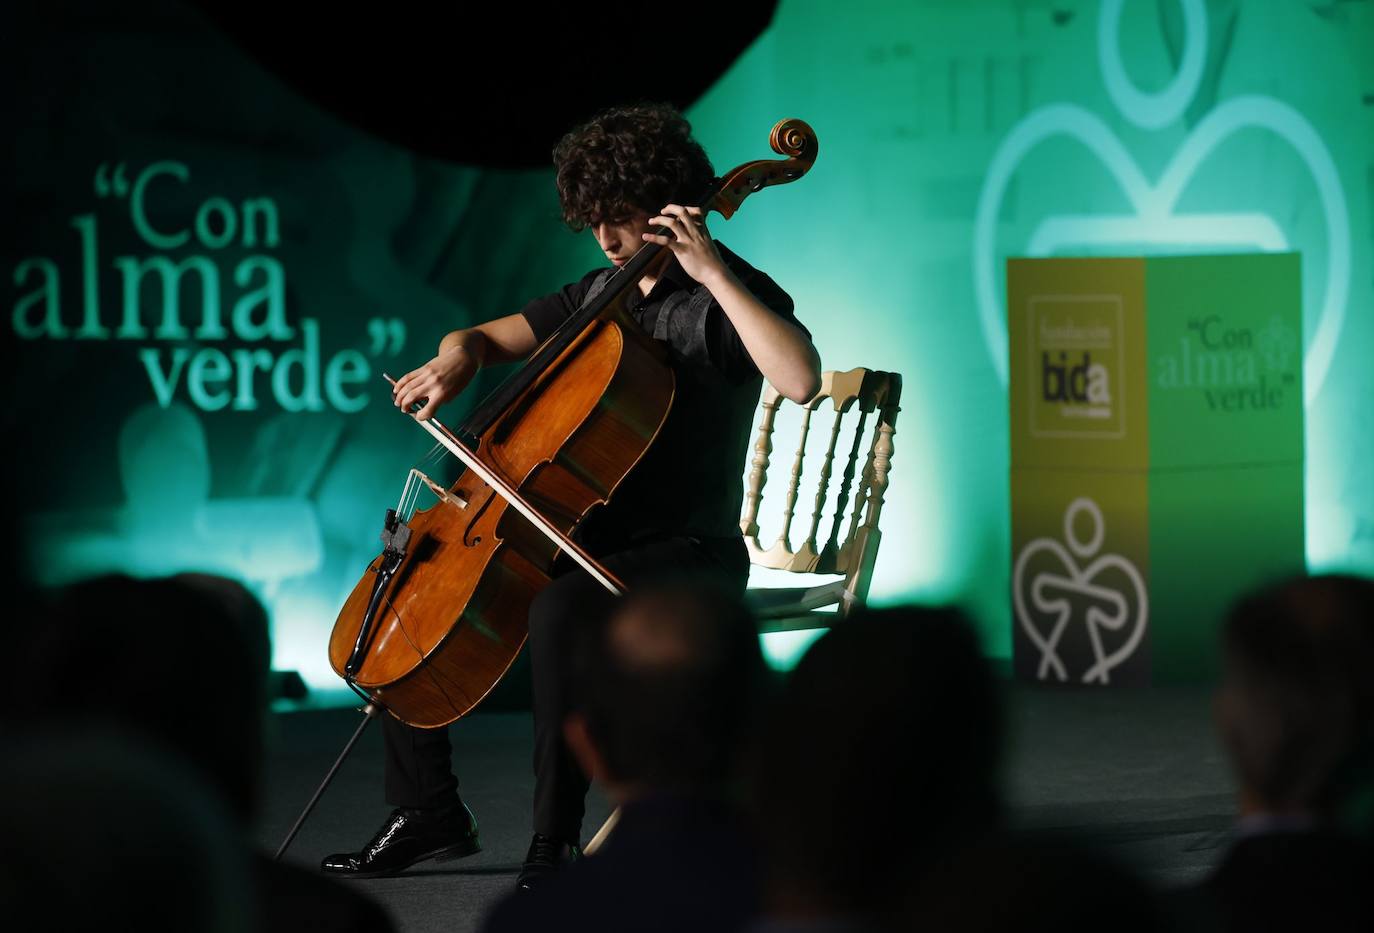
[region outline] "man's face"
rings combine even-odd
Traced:
[[[637,210],[628,210],[622,214],[593,224],[589,228],[594,234],[599,245],[609,260],[618,267],[623,265],[645,244],[642,235],[650,230],[649,213]]]

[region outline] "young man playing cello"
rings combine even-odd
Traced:
[[[523,360],[646,242],[668,247],[627,303],[634,319],[653,337],[665,343],[676,381],[674,403],[658,436],[606,505],[581,523],[575,536],[583,547],[629,587],[666,571],[701,574],[742,592],[750,566],[738,524],[743,495],[742,477],[763,378],[789,399],[804,403],[819,389],[820,360],[807,331],[793,317],[793,301],[774,281],[710,238],[699,208],[684,205],[706,192],[715,172],[684,117],[665,105],[610,109],[563,137],[553,152],[564,219],[573,230],[590,229],[612,266],[599,268],[515,313],[444,336],[435,359],[397,380],[393,400],[403,411],[423,401],[415,417],[423,421],[463,390],[482,366]],[[566,657],[570,628],[589,613],[609,609],[612,597],[590,576],[570,564],[531,604],[529,622],[535,730],[534,836],[517,884],[525,890],[579,852],[587,780],[563,743],[562,722],[568,709]],[[364,850],[326,857],[324,872],[360,877],[393,874],[427,858],[456,858],[479,851],[476,823],[458,795],[447,729],[416,729],[385,716],[387,801],[397,808]]]

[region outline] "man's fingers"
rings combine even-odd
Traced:
[[[660,214],[675,216],[685,221],[695,223],[700,223],[704,215],[700,207],[671,204],[664,207]]]
[[[659,222],[658,225],[668,228],[677,240],[685,240],[691,237],[695,226],[689,220],[671,215],[667,215],[651,219],[650,223]]]
[[[399,407],[408,412],[413,405],[428,396],[434,396],[433,387],[427,382],[421,383],[417,382],[406,390],[398,399]]]
[[[678,239],[691,238],[704,233],[705,228],[698,218],[689,213],[687,209],[678,207],[676,211],[670,213],[668,209],[677,206],[672,205],[664,209],[664,214],[650,219],[650,223],[666,227],[672,231]]]
[[[393,399],[398,401],[398,405],[401,396],[413,388],[417,381],[423,375],[423,368],[408,372],[398,380],[393,387]]]
[[[415,414],[416,419],[422,421],[431,418],[437,410],[449,397],[436,382],[418,389],[413,400],[421,406]]]
[[[649,223],[653,226],[663,227],[671,232],[674,238],[679,238],[679,222],[676,217],[666,216],[658,216],[650,219]]]

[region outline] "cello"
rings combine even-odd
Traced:
[[[425,729],[449,724],[469,712],[499,682],[525,642],[528,604],[549,580],[555,556],[561,549],[611,589],[624,589],[570,540],[580,520],[596,505],[606,502],[652,441],[666,417],[673,396],[673,375],[663,350],[629,316],[624,300],[666,247],[651,243],[644,246],[514,374],[483,401],[456,432],[435,423],[431,432],[469,467],[432,507],[415,512],[406,523],[392,517],[385,538],[407,537],[401,556],[382,554],[371,564],[341,609],[328,646],[332,666],[347,682],[402,721]],[[745,163],[722,178],[699,206],[729,218],[751,192],[800,178],[813,164],[818,146],[814,132],[800,120],[778,122],[769,136],[773,150],[789,158]],[[529,510],[546,519],[543,528]]]
[[[418,423],[467,468],[446,488],[413,469],[397,509],[388,510],[382,536],[384,547],[343,603],[329,641],[330,665],[364,701],[367,716],[278,852],[283,852],[371,718],[381,710],[412,726],[429,729],[446,725],[469,713],[493,688],[515,660],[526,639],[529,603],[552,578],[555,558],[563,552],[614,594],[625,588],[572,539],[581,521],[598,505],[606,503],[652,443],[673,404],[674,379],[664,348],[631,319],[627,300],[667,247],[647,242],[454,431],[433,418]],[[728,220],[752,192],[796,180],[810,170],[819,148],[815,133],[805,122],[794,119],[777,122],[768,139],[781,158],[747,162],[716,180],[698,204],[704,217],[714,210]],[[438,499],[432,507],[406,512],[421,484]]]

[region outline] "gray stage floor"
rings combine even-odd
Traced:
[[[1177,687],[1119,691],[1085,691],[1012,687],[1007,693],[1011,734],[1005,785],[1018,824],[1064,832],[1101,846],[1162,885],[1185,883],[1205,872],[1219,857],[1233,813],[1232,783],[1211,728],[1209,690]],[[456,760],[463,796],[479,820],[485,850],[472,858],[440,865],[427,863],[408,875],[355,883],[382,902],[405,933],[474,931],[486,909],[510,890],[529,839],[531,720],[524,714],[477,714],[452,729]],[[330,711],[274,715],[260,837],[264,845],[274,848],[358,721],[357,713]],[[360,847],[390,811],[382,801],[381,731],[373,724],[287,855],[300,864],[316,864],[323,854]],[[598,825],[609,809],[595,788],[589,801],[589,826]]]

